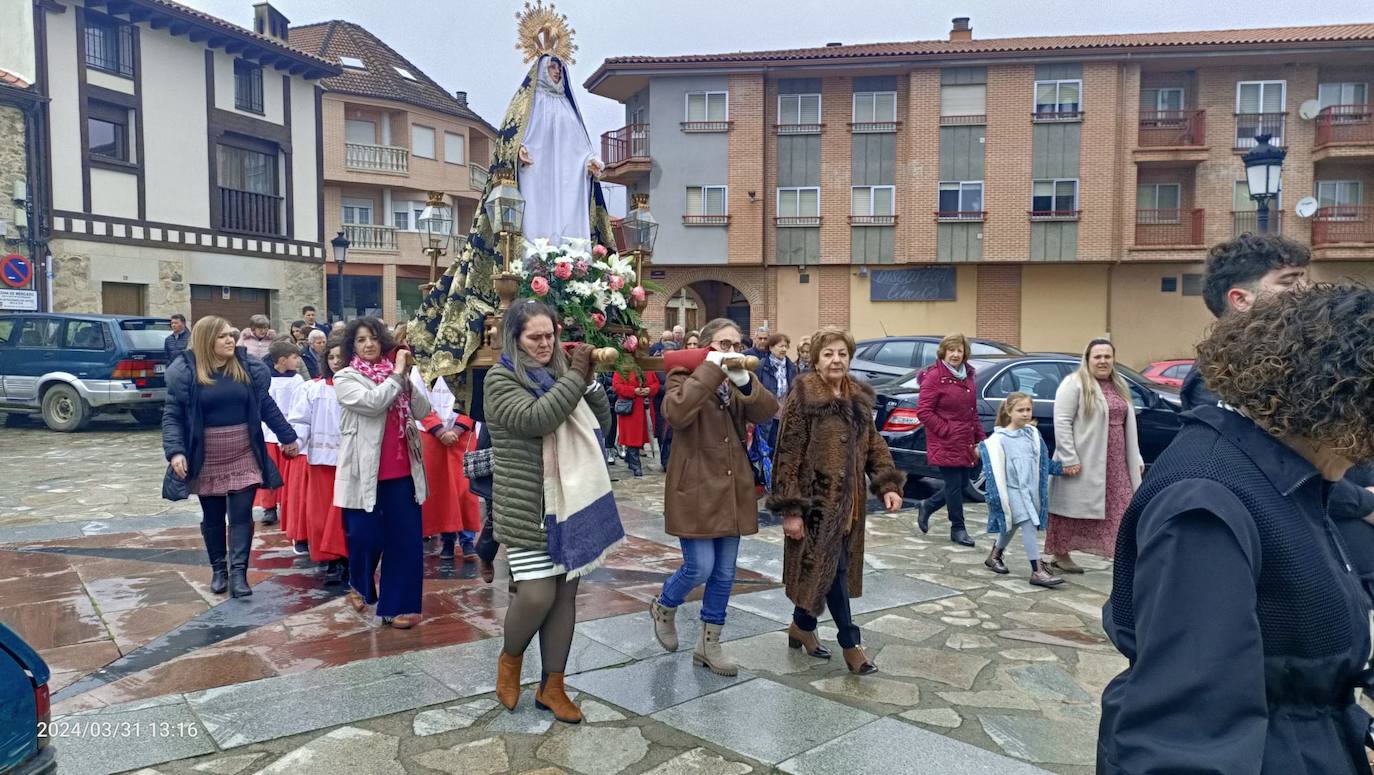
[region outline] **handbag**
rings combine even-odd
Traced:
[[[614,404],[613,409],[614,413],[619,416],[628,416],[632,414],[634,410],[634,400],[626,398],[617,398]]]
[[[490,436],[486,424],[481,424],[476,449],[464,455],[464,472],[469,481],[469,488],[471,492],[489,501],[492,499],[494,460],[494,450],[491,446]]]

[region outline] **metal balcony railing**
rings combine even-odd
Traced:
[[[1071,210],[1035,210],[1027,211],[1031,221],[1078,221],[1081,215],[1081,210],[1075,209]]]
[[[1317,246],[1358,243],[1363,244],[1374,244],[1374,206],[1360,205],[1338,205],[1319,208],[1312,218],[1312,245]]]
[[[1363,143],[1374,144],[1374,105],[1365,104],[1353,105],[1328,106],[1319,112],[1316,123],[1316,136],[1315,145],[1319,147],[1335,143]]]
[[[939,122],[941,126],[962,125],[985,125],[987,121],[985,113],[975,115],[943,115],[939,117]]]
[[[283,197],[219,187],[220,221],[219,226],[222,230],[263,235],[281,235]]]
[[[1181,110],[1179,111],[1141,111],[1139,118],[1138,147],[1196,147],[1205,145],[1205,110]]]
[[[351,170],[384,172],[391,173],[408,173],[409,151],[404,148],[356,143],[345,143],[345,167]]]
[[[1234,148],[1239,149],[1250,148],[1256,145],[1255,137],[1261,134],[1271,134],[1270,144],[1278,146],[1284,144],[1284,134],[1286,113],[1280,112],[1270,113],[1239,113],[1235,114],[1236,127]]]
[[[816,227],[820,225],[822,219],[818,216],[775,216],[775,226],[785,228],[810,227]]]
[[[1252,209],[1245,211],[1232,211],[1233,229],[1233,236],[1238,236],[1245,233],[1259,233],[1258,213]],[[1274,234],[1282,234],[1282,211],[1276,208],[1270,207],[1268,232]]]
[[[890,214],[885,215],[849,215],[849,222],[851,226],[865,227],[872,226],[892,226],[896,224],[897,216]]]
[[[728,226],[730,217],[728,214],[684,214],[682,217],[682,224],[688,226]]]
[[[774,125],[775,134],[784,135],[820,134],[822,132],[824,125],[820,123],[780,123]]]
[[[649,124],[633,124],[621,128],[603,133],[602,138],[602,158],[606,165],[610,166],[633,159],[646,159],[650,158],[649,147]]]
[[[362,250],[387,251],[394,251],[398,250],[397,239],[397,229],[391,226],[363,224],[344,224],[343,228],[352,248]]]
[[[1190,246],[1203,244],[1204,224],[1204,209],[1137,209],[1136,214],[1135,245],[1140,246]]]
[[[987,211],[983,210],[978,210],[974,211],[935,211],[936,220],[942,222],[960,222],[964,221],[975,222],[986,221]]]

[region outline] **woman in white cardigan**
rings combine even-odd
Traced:
[[[1050,491],[1050,516],[1045,552],[1052,555],[1051,568],[1062,573],[1083,573],[1083,569],[1071,560],[1070,551],[1084,551],[1113,558],[1118,527],[1135,490],[1139,487],[1144,468],[1138,445],[1136,420],[1129,387],[1115,369],[1115,347],[1105,338],[1090,341],[1078,370],[1061,382],[1056,394],[1054,420],[1056,450],[1053,458],[1063,465],[1065,477],[1055,478]]]

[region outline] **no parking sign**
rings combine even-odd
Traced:
[[[29,287],[33,275],[31,263],[23,256],[18,254],[8,254],[0,262],[0,281],[10,288],[21,289]]]

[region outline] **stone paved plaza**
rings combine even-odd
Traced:
[[[1125,665],[1100,632],[1100,609],[1111,584],[1109,563],[1083,558],[1088,573],[1053,591],[1028,586],[1024,558],[1010,553],[1011,576],[995,576],[982,566],[988,539],[972,550],[910,532],[911,511],[869,518],[865,596],[854,601],[866,645],[882,672],[862,679],[848,674],[841,659],[819,661],[787,649],[784,631],[791,608],[780,590],[781,528],[774,523],[741,543],[739,580],[724,635],[742,673],[728,680],[691,665],[690,650],[664,655],[652,639],[646,605],[678,560],[676,542],[662,533],[662,475],[617,481],[629,539],[608,565],[583,581],[569,683],[588,718],[582,726],[563,725],[533,707],[529,685],[515,714],[494,703],[494,668],[506,598],[504,584],[484,585],[471,567],[427,557],[424,622],[412,631],[392,631],[344,606],[338,589],[321,587],[318,571],[294,556],[281,533],[261,530],[254,545],[254,597],[236,600],[209,595],[194,502],[170,504],[157,498],[162,468],[156,433],[111,421],[81,435],[52,434],[38,427],[0,430],[0,455],[31,473],[0,496],[0,618],[36,646],[53,667],[54,713],[67,735],[57,741],[63,773],[463,773],[722,775],[742,773],[1091,773],[1102,686]],[[678,614],[684,644],[695,642],[694,603]],[[532,648],[523,677],[538,681],[538,659]],[[974,506],[969,524],[980,526],[986,512]],[[834,632],[822,623],[821,636],[833,646]]]

